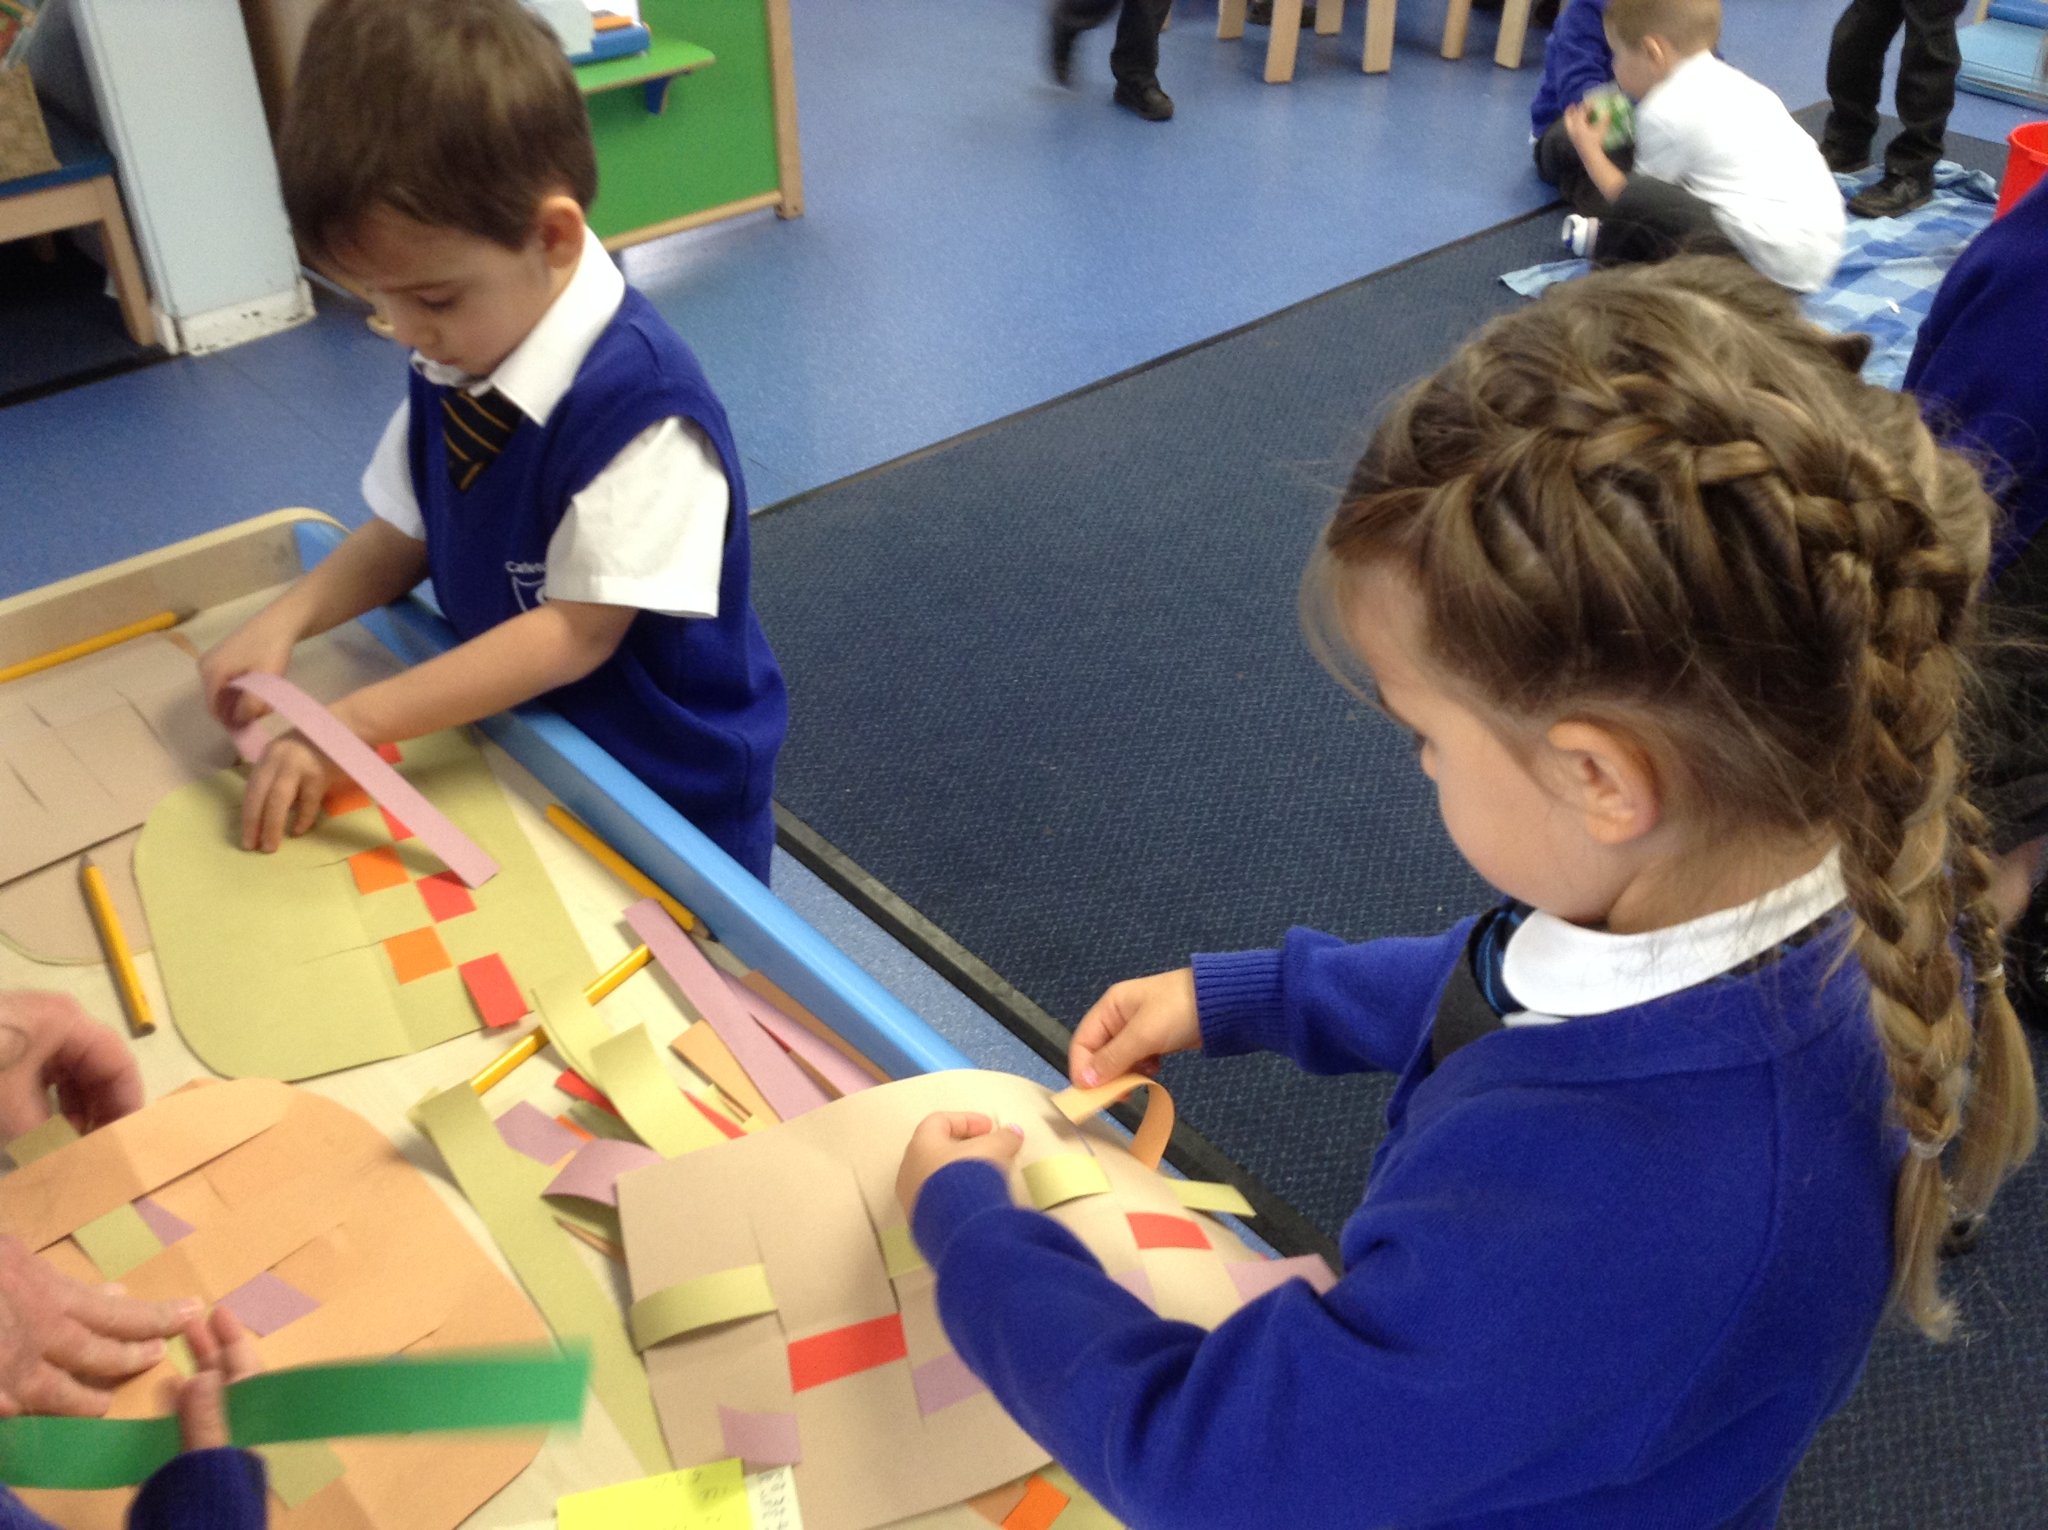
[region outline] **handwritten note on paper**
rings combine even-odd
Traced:
[[[751,1530],[754,1523],[740,1461],[735,1459],[672,1472],[562,1498],[557,1504],[558,1530]]]
[[[746,1498],[752,1514],[753,1530],[803,1530],[792,1466],[784,1465],[747,1475],[745,1479]]]

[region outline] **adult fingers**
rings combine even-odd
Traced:
[[[56,1365],[43,1364],[25,1380],[19,1390],[22,1413],[80,1417],[99,1417],[106,1413],[112,1402],[111,1390],[91,1386]]]
[[[43,1338],[43,1359],[82,1381],[122,1381],[157,1364],[164,1356],[165,1346],[162,1338],[117,1339],[89,1330],[79,1323],[59,1323]]]
[[[139,1109],[144,1101],[143,1085],[134,1058],[115,1030],[92,1019],[81,1011],[73,1020],[42,1068],[44,1078],[56,1084],[66,1111],[83,1130],[90,1130]]]
[[[170,1337],[179,1333],[187,1321],[203,1313],[203,1304],[194,1298],[172,1301],[146,1301],[128,1296],[116,1285],[98,1288],[76,1284],[66,1305],[70,1316],[86,1328],[113,1339],[134,1340]]]
[[[219,1448],[229,1444],[226,1415],[224,1380],[218,1371],[202,1370],[186,1380],[178,1395],[177,1406],[184,1449],[189,1451]]]

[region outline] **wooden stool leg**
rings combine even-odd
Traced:
[[[1302,0],[1274,0],[1271,28],[1264,78],[1266,83],[1287,83],[1293,78],[1299,41]]]
[[[1390,68],[1397,0],[1367,0],[1363,71],[1369,74],[1387,72]]]
[[[1170,28],[1172,17],[1171,5],[1170,2],[1162,14],[1160,29],[1161,33]]]
[[[1333,36],[1341,32],[1345,0],[1317,0],[1315,32],[1319,36]]]
[[[1248,6],[1248,0],[1220,0],[1217,36],[1219,40],[1233,40],[1242,38],[1245,31]]]
[[[152,345],[158,343],[148,290],[114,179],[104,175],[94,183],[99,205],[102,243],[127,331],[137,345]]]
[[[1449,0],[1440,55],[1448,60],[1462,58],[1465,48],[1472,0]]]
[[[1531,0],[1504,0],[1495,56],[1497,66],[1512,69],[1521,68],[1531,8]]]

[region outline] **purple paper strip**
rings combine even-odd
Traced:
[[[1124,1287],[1148,1306],[1156,1309],[1155,1295],[1148,1273],[1143,1268],[1136,1268],[1113,1276],[1116,1283]]]
[[[826,1103],[824,1092],[803,1072],[733,996],[721,973],[699,950],[657,900],[649,898],[627,909],[626,921],[726,1046],[775,1114],[785,1121]]]
[[[797,1416],[792,1412],[748,1412],[721,1405],[719,1412],[725,1455],[739,1457],[747,1470],[799,1464],[802,1459]]]
[[[1227,1267],[1244,1301],[1249,1302],[1295,1278],[1304,1279],[1318,1295],[1326,1292],[1337,1283],[1326,1263],[1317,1255],[1305,1255],[1292,1258],[1235,1263]]]
[[[950,1352],[913,1367],[911,1377],[920,1413],[928,1416],[985,1390],[985,1384],[967,1368],[956,1352]]]
[[[551,1167],[577,1150],[581,1139],[528,1102],[520,1102],[496,1120],[496,1127],[507,1145],[545,1166]]]
[[[224,1296],[218,1305],[227,1306],[250,1331],[260,1337],[269,1335],[317,1309],[319,1303],[267,1270]]]
[[[642,1145],[605,1138],[594,1138],[579,1147],[571,1161],[564,1166],[542,1193],[553,1196],[573,1196],[613,1207],[617,1206],[616,1181],[626,1172],[663,1161],[660,1155]]]
[[[722,974],[734,997],[772,1037],[805,1062],[843,1096],[874,1087],[875,1080],[843,1053],[785,1014],[729,974]]]
[[[195,1227],[146,1196],[133,1203],[137,1213],[164,1246],[168,1246],[193,1233]]]

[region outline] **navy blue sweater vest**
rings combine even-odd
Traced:
[[[689,349],[641,294],[629,288],[615,317],[602,332],[544,426],[523,418],[497,458],[460,494],[451,481],[440,423],[444,390],[416,373],[411,378],[410,474],[424,520],[433,585],[448,620],[465,641],[539,603],[549,542],[573,499],[644,429],[669,417],[686,418],[711,440],[732,491],[716,617],[698,620],[641,611],[615,654],[590,675],[543,698],[764,882],[768,879],[773,841],[772,770],[788,724],[785,684],[749,599],[750,569],[747,505],[740,462],[723,409]]]

